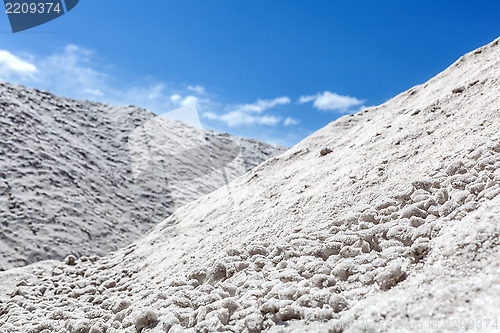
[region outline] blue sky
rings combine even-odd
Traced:
[[[204,127],[291,146],[343,114],[356,112],[363,107],[382,103],[399,93],[427,80],[448,66],[463,54],[487,43],[500,36],[500,1],[276,1],[170,1],[166,0],[124,1],[81,0],[77,7],[65,15],[42,26],[12,35],[6,14],[0,15],[0,79],[50,91],[67,97],[82,98],[122,105],[135,105],[147,108],[157,113],[163,113],[191,103],[196,103]]]

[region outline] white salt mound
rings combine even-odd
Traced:
[[[500,309],[500,259],[499,255],[500,215],[500,39],[465,56],[427,83],[415,87],[378,107],[370,108],[356,115],[345,116],[325,127],[280,156],[273,158],[231,183],[231,191],[220,189],[178,210],[136,242],[104,258],[78,259],[73,266],[60,262],[46,262],[0,273],[1,294],[0,325],[2,332],[300,332],[459,331],[491,331],[497,328]]]
[[[257,141],[199,129],[155,115],[145,110],[133,107],[115,107],[103,104],[62,98],[49,93],[4,83],[0,87],[0,270],[21,266],[37,261],[51,259],[64,259],[67,255],[80,256],[104,255],[129,244],[172,213],[177,208],[219,188],[226,183],[219,167],[223,166],[229,180],[234,179],[271,157],[284,151],[284,148],[270,145]],[[142,174],[134,177],[133,170],[134,154],[146,151],[154,158],[163,158],[174,146],[179,155],[187,158],[169,158],[170,165],[160,168],[157,161],[142,160],[149,163]],[[144,125],[155,126],[161,130],[145,132],[147,146],[130,149],[131,139]],[[185,162],[195,161],[199,164],[202,159],[211,166],[218,163],[216,169],[198,168],[204,175],[184,176],[189,169]],[[237,156],[228,156],[232,160],[225,161],[222,153],[229,143],[238,149]],[[198,145],[201,139],[206,145]]]

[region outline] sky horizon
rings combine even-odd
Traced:
[[[219,2],[189,1],[180,2],[153,0],[133,5],[124,5],[94,0],[82,0],[72,11],[46,24],[26,31],[12,34],[6,14],[0,15],[0,80],[46,90],[61,96],[120,105],[134,105],[162,114],[187,105],[196,104],[204,128],[282,145],[291,146],[344,114],[354,113],[368,106],[379,105],[415,85],[423,83],[445,69],[461,56],[498,38],[500,34],[500,21],[496,18],[500,3],[486,0],[480,4],[463,1],[419,2],[388,1],[381,4],[363,0],[355,3],[288,1]]]

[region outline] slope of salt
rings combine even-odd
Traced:
[[[239,155],[224,165],[228,180],[235,179],[267,159],[284,151],[283,147],[274,146],[257,141],[198,129],[179,122],[156,116],[146,110],[133,107],[117,107],[93,102],[72,100],[29,88],[3,83],[0,90],[0,270],[21,266],[37,261],[51,259],[63,259],[68,255],[80,256],[103,255],[129,244],[181,206],[217,189],[226,183],[220,168],[188,179],[182,178],[186,160],[178,161],[171,158],[170,169],[150,168],[137,179],[133,176],[130,137],[146,124],[161,125],[161,130],[148,140],[150,154],[157,158],[165,157],[166,148],[174,147],[181,152],[206,141],[206,145],[197,150],[192,150],[187,159],[216,163],[225,157],[221,154],[228,142],[239,149]],[[159,141],[165,146],[158,146]]]

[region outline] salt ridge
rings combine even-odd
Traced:
[[[183,175],[188,168],[185,162],[194,161],[200,165],[202,159],[214,163],[223,159],[224,148],[229,143],[238,148],[239,154],[223,165],[228,180],[235,179],[267,159],[284,151],[283,147],[274,146],[257,141],[195,128],[136,107],[117,107],[99,103],[63,98],[41,91],[4,83],[0,85],[0,237],[0,270],[26,265],[40,260],[55,259],[62,260],[68,255],[80,256],[105,255],[132,242],[181,206],[226,184],[220,167],[215,170],[202,169],[202,174],[184,180]],[[173,147],[185,155],[184,159],[171,161],[167,170],[154,164],[137,178],[133,173],[134,155],[148,149],[153,157],[162,158]],[[146,148],[130,149],[131,137],[145,125],[161,130],[148,133]]]

